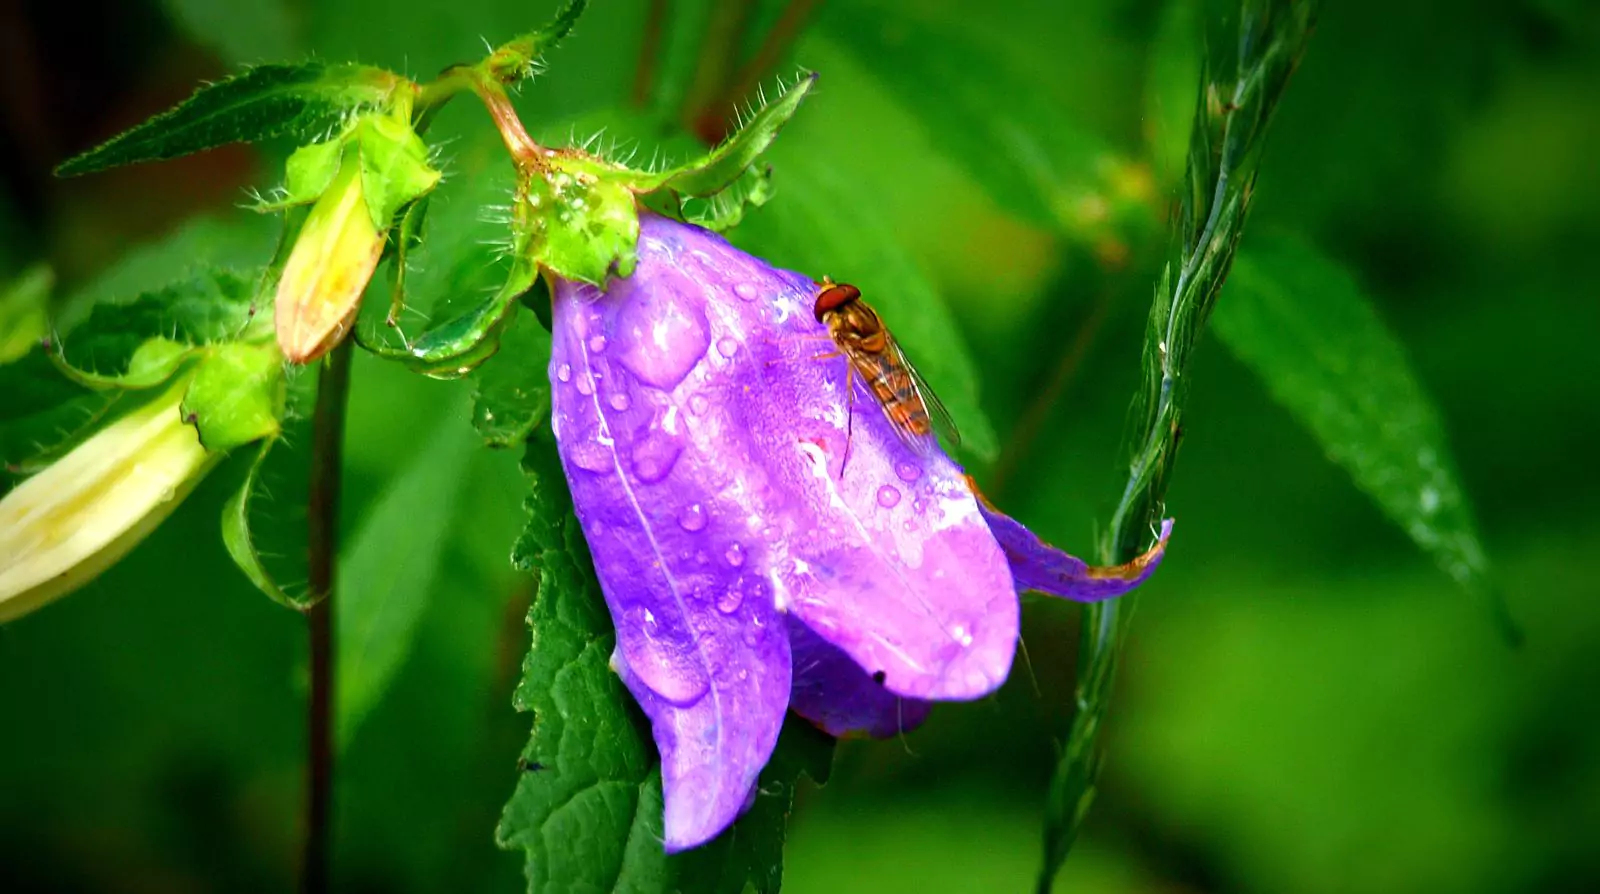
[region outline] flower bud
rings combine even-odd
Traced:
[[[109,425],[0,499],[0,623],[14,619],[82,586],[118,560],[154,529],[214,464],[216,456],[202,448],[196,430],[182,420],[180,404],[190,379],[185,376],[158,398]]]
[[[275,306],[275,321],[278,344],[286,357],[296,363],[312,362],[337,345],[348,331],[359,306],[360,298],[380,259],[386,237],[374,223],[365,198],[359,153],[353,146],[346,149],[337,174],[310,210],[279,280]]]

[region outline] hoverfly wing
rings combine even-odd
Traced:
[[[959,447],[962,442],[960,433],[948,410],[916,366],[911,362],[898,342],[891,336],[888,340],[889,350],[898,366],[906,372],[917,399],[931,422],[931,430],[927,432],[918,432],[908,426],[896,423],[895,427],[902,439],[922,449],[938,445],[935,433],[944,435],[952,447]]]

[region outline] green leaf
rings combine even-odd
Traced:
[[[49,296],[55,280],[53,271],[46,265],[39,264],[27,270],[0,290],[0,364],[10,363],[31,351],[47,334],[49,329],[47,308]]]
[[[1101,191],[1099,163],[1112,154],[1105,142],[1075,126],[1051,95],[1049,87],[1019,70],[1004,46],[983,44],[974,28],[958,30],[930,24],[864,4],[829,4],[819,16],[819,24],[827,37],[850,51],[927,129],[931,144],[968,172],[1004,209],[1040,226],[1071,228],[1077,204]]]
[[[284,398],[284,361],[276,345],[271,342],[253,344],[237,343],[220,345],[207,352],[183,397],[182,412],[196,427],[203,447],[214,452],[224,452],[278,433]]]
[[[702,158],[658,175],[660,186],[685,196],[706,197],[725,189],[739,179],[771,145],[782,128],[794,114],[817,83],[817,74],[805,72],[791,86],[780,85],[779,95],[768,103],[764,95],[759,99],[760,108],[745,120],[736,131]]]
[[[89,435],[115,406],[123,391],[116,389],[90,389],[63,376],[42,350],[36,350],[11,363],[0,366],[0,467],[13,472],[32,471],[61,454]]]
[[[241,459],[234,464],[240,470],[238,486],[223,507],[221,530],[224,545],[237,566],[262,593],[285,607],[304,609],[312,602],[305,588],[310,577],[305,547],[307,540],[307,496],[309,492],[311,457],[311,418],[317,387],[316,365],[286,367],[285,402],[280,435],[263,440],[255,456]]]
[[[203,87],[177,106],[60,165],[55,172],[60,176],[75,176],[127,164],[173,158],[236,142],[255,142],[282,135],[307,140],[323,137],[358,111],[384,108],[402,97],[408,102],[415,85],[394,73],[367,66],[311,62],[293,65],[277,64],[256,66],[241,74]]]
[[[533,732],[520,762],[521,772],[496,834],[501,847],[523,849],[530,893],[605,890],[650,894],[683,891],[741,894],[749,884],[760,892],[776,892],[781,878],[782,841],[794,786],[801,771],[822,778],[831,759],[831,740],[797,719],[786,724],[773,759],[759,781],[756,805],[723,836],[695,851],[667,858],[661,846],[662,805],[658,762],[643,718],[608,663],[614,644],[614,634],[571,504],[553,444],[537,439],[530,441],[523,465],[532,479],[528,526],[513,555],[520,567],[538,573],[539,589],[528,618],[535,638],[514,701],[519,710],[534,712]]]
[[[733,241],[747,251],[818,278],[825,274],[856,284],[882,316],[911,359],[952,414],[962,436],[964,448],[981,459],[995,456],[997,438],[980,404],[976,368],[952,316],[926,274],[897,239],[890,225],[840,181],[826,161],[797,153],[785,153],[778,163],[777,175],[783,182],[782,198],[772,202],[731,234]]]
[[[97,304],[85,322],[55,339],[54,356],[66,372],[88,385],[139,389],[151,387],[165,380],[186,360],[206,346],[258,334],[265,335],[266,315],[258,320],[254,303],[256,280],[232,272],[212,270],[137,297],[125,304]]]
[[[505,448],[520,444],[547,418],[550,408],[548,365],[551,341],[550,335],[529,312],[515,312],[513,320],[501,339],[501,350],[476,371],[477,387],[474,397],[473,425],[491,448]]]
[[[392,480],[370,508],[343,552],[336,592],[337,665],[339,669],[336,730],[340,749],[347,745],[370,710],[377,704],[409,654],[417,633],[417,625],[434,591],[457,511],[468,466],[477,444],[471,433],[449,420],[442,420],[430,441]]]
[[[751,166],[738,180],[722,191],[704,199],[692,199],[682,203],[681,216],[684,220],[717,232],[727,232],[741,224],[746,210],[764,205],[773,195],[772,172],[771,166]]]
[[[1474,518],[1451,461],[1449,446],[1436,409],[1411,370],[1402,347],[1348,271],[1303,241],[1281,238],[1259,243],[1239,256],[1229,286],[1212,319],[1222,341],[1261,378],[1276,399],[1308,427],[1334,461],[1459,584],[1481,597],[1493,593],[1488,562],[1477,534]],[[1498,622],[1510,625],[1503,604],[1494,601]]]

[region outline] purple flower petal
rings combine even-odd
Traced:
[[[572,495],[618,635],[617,648],[629,687],[650,716],[662,759],[666,847],[675,851],[705,842],[735,819],[778,737],[791,684],[788,640],[771,594],[770,552],[757,535],[763,520],[784,510],[738,402],[725,399],[729,360],[709,348],[713,340],[730,337],[728,326],[716,317],[708,288],[675,263],[677,248],[649,238],[640,245],[646,261],[632,278],[613,282],[609,294],[563,281],[555,290],[552,353],[552,422]]]
[[[1130,562],[1116,566],[1092,566],[1044,542],[1019,522],[1001,512],[985,500],[980,500],[984,517],[1006,555],[1018,590],[1032,590],[1081,602],[1096,602],[1120,596],[1136,588],[1153,573],[1162,560],[1173,525],[1173,519],[1165,520],[1157,543],[1148,551]]]
[[[885,739],[913,729],[925,720],[932,706],[929,701],[897,697],[846,654],[824,640],[803,624],[791,618],[788,625],[793,660],[794,676],[790,708],[830,735],[840,737],[861,734]]]

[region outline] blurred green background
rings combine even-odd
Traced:
[[[1600,522],[1600,479],[1589,464],[1600,432],[1600,269],[1589,260],[1600,233],[1600,7],[1580,0],[1349,2],[1329,3],[1275,123],[1245,244],[1273,230],[1303,234],[1351,269],[1400,338],[1442,417],[1525,646],[1508,650],[1483,611],[1416,550],[1239,361],[1208,336],[1193,365],[1185,438],[1168,504],[1179,525],[1166,567],[1142,593],[1109,724],[1106,780],[1059,891],[1468,892],[1600,890]],[[1163,69],[1185,65],[1173,6],[1153,0],[994,3],[980,15],[958,0],[794,3],[667,3],[661,89],[693,94],[696,63],[747,57],[787,9],[804,23],[773,71],[820,70],[821,87],[772,151],[778,194],[738,236],[785,262],[891,289],[905,271],[926,280],[952,313],[977,365],[980,394],[1001,446],[998,461],[973,465],[993,497],[1052,541],[1088,555],[1122,485],[1123,432],[1163,237],[1157,221],[1182,169],[1167,144],[1193,93],[1163,89]],[[0,889],[123,891],[282,890],[292,882],[301,786],[304,622],[256,594],[225,558],[215,525],[229,482],[217,474],[149,541],[92,587],[0,632]],[[0,276],[48,262],[65,296],[143,282],[199,252],[258,261],[271,250],[272,226],[237,210],[249,186],[275,183],[281,155],[238,147],[69,182],[50,179],[51,166],[245,62],[305,55],[370,62],[422,77],[544,20],[554,4],[482,0],[137,0],[64,4],[23,0],[0,9]],[[433,596],[399,676],[341,756],[336,871],[343,890],[519,890],[519,856],[495,850],[491,836],[529,721],[509,708],[530,585],[506,565],[523,489],[512,455],[477,452],[467,465]],[[786,891],[1028,891],[1038,860],[1044,781],[1070,717],[1077,610],[1032,598],[1025,605],[1026,660],[995,699],[945,707],[905,741],[842,743],[829,787],[801,792],[787,850]],[[947,149],[960,115],[937,116],[947,82],[911,102],[894,60],[862,50],[863,35],[895,43],[903,20],[949,40],[908,50],[934,58],[956,46],[1005,62],[1010,81],[981,64],[953,67],[982,101],[1036,111],[1088,185],[1055,233],[1005,212]],[[442,425],[471,441],[463,390],[358,357],[351,413],[346,523],[353,525]],[[601,0],[518,103],[533,128],[629,102],[651,0]],[[458,102],[432,132],[462,177],[485,126],[480,110]],[[842,236],[798,244],[782,223],[804,206],[840,217]],[[696,42],[731,9],[745,17],[741,40]],[[851,227],[878,234],[900,253],[888,258]]]

